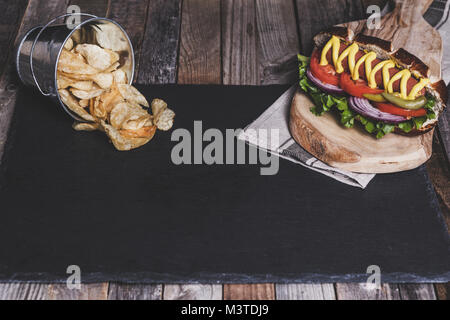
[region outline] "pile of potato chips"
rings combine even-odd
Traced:
[[[145,109],[150,107],[145,97],[135,88],[128,84],[127,74],[121,67],[119,51],[113,51],[115,45],[108,45],[108,39],[98,39],[98,43],[103,45],[84,43],[77,41],[76,37],[72,37],[66,43],[60,55],[57,71],[57,78],[58,90],[62,102],[73,112],[86,122],[75,122],[73,126],[74,130],[83,130],[88,131],[99,130],[104,131],[118,150],[124,151],[133,149],[142,146],[152,139],[157,129],[166,131],[172,127],[175,113],[169,109],[164,101],[159,99],[154,99],[151,104],[152,115]]]

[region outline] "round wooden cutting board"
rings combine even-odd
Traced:
[[[331,112],[316,117],[310,110],[313,105],[309,97],[298,89],[293,100],[290,113],[290,128],[293,138],[305,149],[317,158],[334,167],[354,172],[375,173],[387,173],[407,170],[415,168],[425,162],[431,155],[431,141],[434,129],[425,134],[411,137],[395,134],[389,134],[381,139],[377,139],[355,123],[354,128],[346,128],[340,125],[338,117]]]
[[[340,125],[339,119],[331,111],[319,117],[309,112],[313,102],[299,89],[293,100],[290,115],[290,128],[293,138],[306,150],[322,161],[334,167],[354,172],[369,173],[387,173],[408,170],[418,167],[430,158],[432,150],[432,140],[434,129],[425,134],[411,137],[397,134],[388,134],[381,139],[377,139],[363,130],[359,123],[355,123],[355,128],[346,128]],[[365,20],[343,24],[358,33],[363,33],[391,41],[394,49],[402,47],[421,58],[430,68],[432,81],[439,79],[441,75],[442,41],[438,32],[431,27],[422,16],[432,1],[426,0],[410,0],[406,1],[396,1],[396,8],[381,19],[381,29],[367,29]]]

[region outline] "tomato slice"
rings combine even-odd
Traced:
[[[361,80],[356,81],[356,82],[352,80],[349,74],[345,72],[341,74],[340,79],[340,86],[344,91],[353,96],[363,98],[363,94],[379,94],[383,92],[385,91],[381,89],[373,89],[368,86],[367,85],[365,81]]]
[[[337,86],[339,85],[339,76],[336,72],[333,66],[329,64],[325,66],[321,66],[319,63],[319,51],[315,50],[312,54],[310,62],[310,69],[312,74],[321,81],[325,83],[330,84]]]
[[[409,110],[398,107],[392,104],[386,103],[375,103],[375,105],[380,111],[392,114],[397,115],[408,117],[418,117],[425,116],[427,112],[424,108],[423,108],[416,110]]]

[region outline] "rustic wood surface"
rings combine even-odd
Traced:
[[[5,53],[0,58],[0,155],[3,148],[10,118],[18,92],[19,83],[16,77],[13,62],[13,49],[23,34],[30,28],[64,12],[69,4],[79,4],[83,12],[111,17],[120,22],[130,36],[136,53],[136,69],[135,80],[139,83],[211,83],[240,84],[291,83],[296,77],[295,55],[298,51],[309,54],[312,35],[329,25],[366,18],[365,9],[368,5],[376,3],[384,6],[385,0],[284,0],[217,0],[211,1],[189,0],[83,0],[74,1],[58,0],[28,0],[14,1],[0,0],[0,6],[7,9],[0,11],[0,49]],[[84,284],[81,290],[69,290],[62,284],[2,283],[0,287],[0,299],[194,299],[400,299],[449,299],[449,284],[384,284],[381,290],[369,289],[359,284],[290,284],[188,285],[166,284],[155,285],[108,283]],[[435,135],[432,158],[427,163],[427,168],[440,200],[443,211],[449,218],[449,165],[446,150],[450,150],[448,143],[448,131],[442,129]]]

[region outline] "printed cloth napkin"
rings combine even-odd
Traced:
[[[261,115],[253,122],[246,127],[241,133],[238,138],[253,146],[266,150],[281,157],[328,176],[341,182],[352,186],[359,187],[364,189],[374,177],[376,174],[365,174],[352,172],[338,169],[330,166],[317,159],[297,144],[291,136],[288,125],[289,117],[289,111],[292,99],[297,89],[297,85],[293,85]],[[427,21],[438,29],[443,40],[450,38],[450,23],[449,14],[450,0],[445,1],[439,0],[435,0],[424,16]],[[450,79],[450,41],[444,41],[444,52],[442,64],[443,78],[447,84]],[[274,143],[268,140],[267,135],[259,135],[254,133],[262,129],[268,131],[275,129],[279,129],[279,139],[278,143]],[[389,11],[385,8],[382,13]]]

